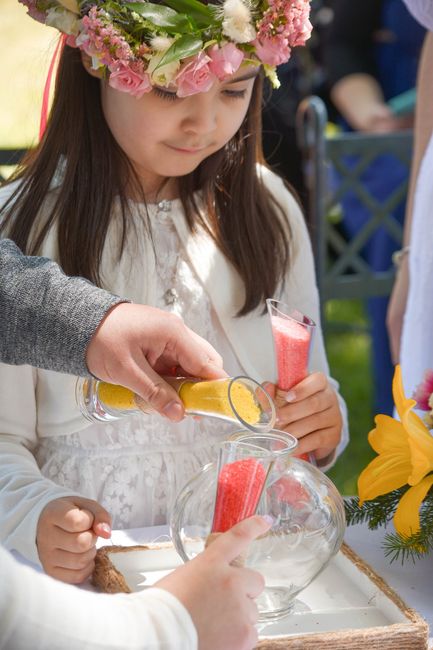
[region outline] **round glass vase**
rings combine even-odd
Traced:
[[[201,380],[196,378],[170,377],[164,378],[177,392],[184,405],[186,414],[218,418],[244,427],[255,432],[267,431],[273,427],[276,415],[274,402],[265,389],[257,382],[249,377],[239,376],[214,380]],[[150,405],[132,391],[124,387],[94,379],[78,378],[76,385],[76,401],[83,415],[92,422],[109,422],[140,413],[150,414],[155,412]]]
[[[274,522],[268,533],[251,543],[243,559],[244,564],[260,572],[265,578],[265,589],[256,601],[259,609],[259,621],[264,623],[276,620],[289,614],[299,593],[325,568],[330,560],[338,551],[342,543],[345,529],[345,520],[343,499],[329,478],[314,466],[292,455],[297,443],[295,438],[284,432],[273,430],[267,433],[256,434],[243,430],[235,433],[230,439],[231,443],[262,449],[266,463],[272,455],[256,513],[270,515]],[[172,541],[183,561],[189,561],[205,548],[212,530],[216,509],[216,496],[220,469],[218,463],[210,463],[186,484],[179,494],[174,506],[170,523]]]

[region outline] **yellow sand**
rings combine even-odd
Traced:
[[[235,417],[228,398],[228,387],[231,380],[222,380],[198,382],[185,382],[180,389],[179,395],[186,409],[192,411],[209,413],[213,413],[224,416]],[[232,386],[231,391],[232,402],[236,411],[243,420],[249,424],[256,424],[260,419],[261,411],[255,400],[253,393],[245,386],[236,381]]]
[[[213,414],[235,418],[228,397],[228,387],[231,379],[197,382],[184,382],[179,391],[179,395],[187,411],[192,411]],[[254,395],[248,388],[239,382],[235,382],[231,389],[232,402],[240,418],[249,424],[256,424],[260,419],[261,411],[255,400]],[[134,392],[124,387],[104,382],[100,382],[98,389],[98,395],[101,402],[108,407],[121,410],[132,410],[137,409]]]
[[[128,410],[137,409],[137,406],[135,402],[135,396],[134,392],[124,387],[104,382],[100,382],[98,389],[98,396],[100,401],[105,405],[111,408],[122,410]]]

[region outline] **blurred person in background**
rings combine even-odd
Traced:
[[[431,299],[431,287],[433,275],[432,235],[433,231],[432,225],[433,185],[432,181],[433,163],[433,2],[429,0],[404,0],[407,6],[418,21],[429,30],[425,42],[419,67],[414,138],[414,149],[401,262],[392,295],[388,315],[388,323],[394,360],[401,363],[404,385],[406,394],[410,395],[422,380],[425,371],[433,368],[433,348],[431,336],[433,317],[433,303]]]
[[[395,115],[389,105],[388,101],[415,87],[418,61],[425,31],[412,17],[401,0],[365,0],[359,3],[348,0],[333,0],[332,5],[334,17],[326,36],[324,54],[331,99],[341,116],[340,123],[344,130],[380,134],[395,132],[412,127],[413,115],[411,111],[401,116]],[[392,415],[393,405],[391,390],[393,370],[386,324],[388,296],[370,298],[367,303],[372,335],[372,361],[375,383],[374,388],[375,410]],[[361,175],[359,179],[372,197],[379,203],[385,203],[407,176],[407,167],[392,155],[381,155],[374,160]],[[374,231],[361,252],[372,269],[378,272],[388,270],[392,263],[392,254],[400,247],[384,226]],[[347,238],[355,237],[371,216],[366,206],[361,203],[354,191],[346,193],[341,201],[343,214],[342,229]],[[392,216],[399,224],[403,225],[405,206],[403,202],[394,211]],[[347,158],[343,163],[355,169],[359,159]]]
[[[296,192],[300,200],[308,221],[307,189],[303,172],[302,153],[297,141],[296,126],[296,112],[301,101],[311,95],[318,95],[329,105],[326,82],[322,62],[322,49],[323,35],[332,17],[331,0],[312,0],[310,20],[313,25],[312,35],[305,47],[295,49],[290,60],[277,68],[281,87],[273,91],[269,86],[264,94],[265,99],[262,113],[263,135],[262,141],[265,158],[274,171],[285,178]]]

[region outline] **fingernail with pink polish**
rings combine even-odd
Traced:
[[[266,522],[267,523],[271,526],[275,523],[275,518],[268,514],[264,514],[266,515],[262,515],[262,517]]]
[[[287,402],[291,402],[295,400],[296,399],[296,395],[294,391],[290,390],[285,393],[284,397]]]
[[[111,528],[109,524],[107,523],[101,523],[99,526],[100,530],[104,532],[106,534],[110,536],[111,536]]]

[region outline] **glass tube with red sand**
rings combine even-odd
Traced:
[[[311,319],[297,310],[293,310],[279,300],[268,299],[267,304],[272,330],[277,370],[277,383],[279,390],[288,391],[307,376],[309,359],[312,341],[316,325]],[[313,457],[309,454],[302,454],[301,458],[312,461]]]
[[[274,455],[267,450],[252,444],[235,441],[224,441],[221,445],[219,461],[217,489],[212,527],[212,533],[219,533],[224,532],[240,521],[255,514],[258,505],[267,479],[269,469],[274,459]]]

